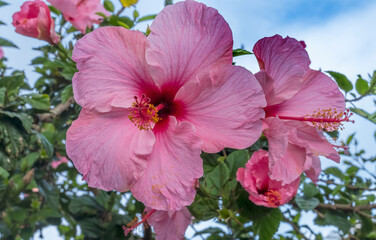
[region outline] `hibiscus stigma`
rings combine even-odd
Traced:
[[[163,104],[161,104],[156,107],[152,104],[150,102],[151,100],[144,94],[143,94],[140,101],[138,101],[138,97],[136,96],[134,97],[135,101],[133,103],[128,117],[131,121],[133,123],[141,130],[149,130],[153,128],[156,122],[157,124],[157,122],[162,119],[158,116],[158,111],[163,108]]]
[[[350,122],[354,123],[354,120],[350,120],[350,118],[353,114],[347,109],[344,111],[338,111],[334,108],[327,108],[329,109],[324,109],[315,111],[311,114],[308,114],[304,117],[279,116],[280,119],[291,120],[305,121],[310,122],[316,127],[322,130],[328,131],[343,130],[343,122]]]

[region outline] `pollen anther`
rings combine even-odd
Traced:
[[[265,195],[267,196],[268,204],[269,202],[270,206],[277,207],[280,205],[281,199],[281,193],[279,191],[275,190],[269,190]]]
[[[135,102],[132,103],[131,109],[128,117],[129,117],[130,121],[136,125],[140,130],[149,130],[153,128],[155,124],[156,123],[162,119],[158,116],[158,109],[154,105],[150,103],[151,100],[144,94],[143,94],[140,101],[139,101],[137,96],[134,97],[135,101]]]
[[[354,120],[352,120],[348,119],[353,115],[347,108],[345,111],[337,111],[336,109],[328,108],[330,109],[325,109],[321,110],[319,109],[311,114],[307,114],[305,117],[305,121],[310,121],[313,125],[314,126],[320,129],[328,131],[343,130],[343,122],[350,122],[354,123]]]

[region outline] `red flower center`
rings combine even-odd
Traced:
[[[153,128],[156,122],[157,123],[161,119],[158,115],[158,111],[164,108],[164,104],[159,104],[156,108],[153,104],[149,103],[152,101],[144,94],[143,93],[141,100],[139,101],[137,96],[133,97],[135,98],[135,102],[133,102],[128,118],[141,130],[149,130]]]

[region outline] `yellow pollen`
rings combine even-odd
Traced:
[[[268,204],[269,202],[270,206],[274,207],[278,207],[280,205],[281,197],[281,193],[279,191],[275,190],[269,190],[265,195],[267,196]]]
[[[353,113],[350,113],[348,109],[344,111],[338,111],[334,108],[327,108],[329,109],[324,109],[315,111],[311,114],[308,114],[303,118],[307,121],[311,122],[313,126],[314,126],[322,130],[330,131],[334,131],[339,129],[343,130],[343,122],[353,122],[354,124],[354,121],[349,119],[352,114]]]
[[[141,99],[139,102],[137,97],[133,97],[135,98],[135,102],[132,103],[131,109],[128,117],[132,123],[133,123],[141,130],[149,130],[153,128],[155,124],[156,123],[162,119],[158,117],[158,111],[156,107],[152,104],[150,104],[150,98],[147,98],[145,94],[143,94]]]

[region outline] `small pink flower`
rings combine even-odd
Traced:
[[[21,7],[21,11],[17,12],[13,14],[13,25],[16,29],[15,31],[20,34],[31,37],[36,38],[47,41],[51,44],[55,44],[59,43],[60,39],[56,33],[54,29],[55,25],[53,19],[51,18],[50,11],[47,5],[43,1],[39,0],[32,1],[26,1]]]
[[[4,53],[1,47],[0,48],[0,59],[2,59],[4,55]]]
[[[91,28],[94,23],[99,24],[103,18],[96,13],[101,12],[107,16],[111,15],[103,6],[100,2],[100,0],[46,0],[49,2],[56,8],[61,11],[65,19],[66,20],[72,23],[73,26],[84,34],[85,34],[87,27]]]
[[[250,160],[246,163],[245,168],[239,168],[237,172],[237,179],[249,194],[249,199],[257,205],[261,205],[267,207],[277,207],[284,204],[288,202],[296,195],[299,185],[300,181],[300,177],[296,178],[295,180],[288,184],[283,185],[281,181],[272,180],[269,176],[269,167],[268,152],[263,150],[259,150],[254,152]]]
[[[58,166],[64,163],[67,164],[68,162],[68,161],[67,157],[63,156],[61,156],[58,154],[56,154],[59,160],[57,161],[52,161],[51,164],[52,168],[56,169]]]
[[[238,148],[246,148],[260,137],[265,100],[261,88],[252,73],[243,68],[232,65],[232,34],[228,25],[215,9],[193,1],[184,1],[166,7],[156,18],[150,28],[152,33],[147,37],[139,31],[133,31],[120,27],[102,27],[85,36],[76,43],[72,57],[77,64],[78,71],[73,78],[73,89],[76,102],[83,107],[79,117],[68,130],[66,146],[68,155],[90,186],[106,190],[131,191],[136,198],[152,209],[177,211],[193,202],[198,178],[203,174],[202,160],[200,156],[201,150],[208,152],[217,152],[225,147]]]
[[[269,143],[269,159],[270,177],[286,184],[290,183],[300,176],[303,171],[315,182],[320,172],[320,161],[317,156],[322,155],[338,162],[340,157],[323,135],[322,129],[331,131],[341,127],[342,121],[349,121],[349,115],[345,108],[345,100],[336,83],[322,72],[309,69],[310,62],[304,43],[288,37],[284,38],[276,34],[275,36],[261,39],[256,44],[253,50],[261,69],[255,76],[263,88],[267,102],[267,106],[264,110],[266,115],[263,124],[263,132]]]

